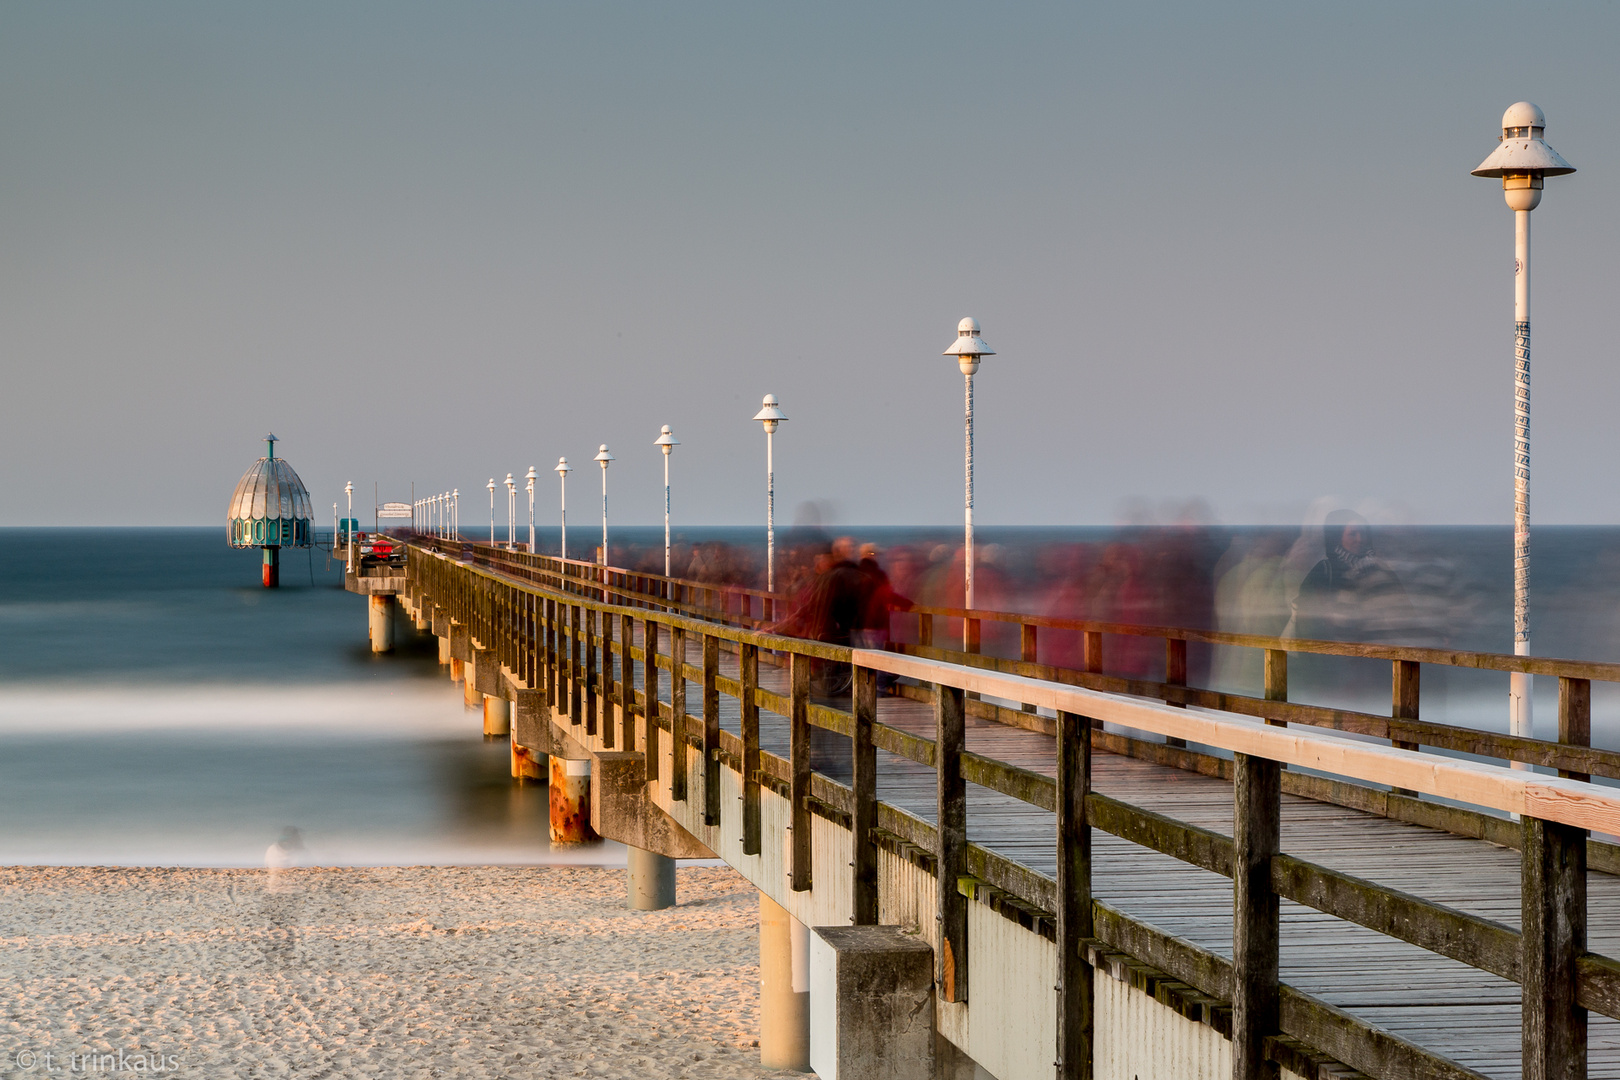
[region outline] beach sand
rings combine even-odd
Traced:
[[[182,1075],[261,1077],[790,1077],[758,1064],[758,893],[728,867],[694,867],[678,871],[679,906],[658,913],[628,910],[623,869],[586,867],[237,870],[0,867],[0,1075],[72,1075],[68,1055],[124,1053],[124,1073],[154,1054]],[[120,1071],[104,1057],[101,1073]]]

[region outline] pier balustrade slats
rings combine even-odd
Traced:
[[[1585,950],[1585,881],[1589,850],[1606,869],[1620,871],[1620,857],[1573,822],[1620,820],[1615,798],[1555,789],[1521,773],[1526,811],[1518,825],[1484,811],[1420,800],[1411,788],[1375,786],[1384,775],[1434,791],[1453,767],[1460,779],[1454,797],[1501,811],[1508,780],[1470,787],[1464,766],[1435,758],[1433,782],[1391,765],[1420,743],[1554,766],[1570,779],[1620,774],[1620,754],[1590,748],[1590,679],[1620,681],[1620,665],[1308,642],[1088,624],[1080,625],[1083,671],[1038,664],[1039,629],[1065,620],[1024,619],[1017,661],[974,652],[973,624],[994,612],[920,611],[918,643],[875,654],[776,636],[751,628],[754,594],[739,602],[714,589],[693,604],[688,583],[529,556],[484,552],[467,565],[417,547],[410,554],[424,597],[474,628],[487,649],[503,634],[523,643],[505,655],[514,671],[539,669],[548,696],[576,724],[611,726],[613,703],[621,708],[625,749],[635,749],[638,714],[650,781],[656,779],[660,728],[669,730],[676,757],[668,788],[683,800],[689,750],[703,753],[704,821],[720,823],[719,767],[741,772],[743,851],[760,851],[760,788],[770,786],[790,799],[789,871],[792,889],[810,889],[813,818],[826,817],[855,832],[851,903],[856,923],[877,920],[876,853],[881,845],[908,850],[937,877],[939,991],[948,1000],[967,1000],[967,903],[1002,894],[1036,912],[1034,926],[1058,941],[1058,1076],[1086,1076],[1092,1005],[1086,967],[1112,949],[1126,953],[1230,1007],[1236,1076],[1261,1076],[1286,1035],[1374,1076],[1477,1077],[1475,1072],[1279,981],[1279,900],[1287,899],[1522,984],[1525,1077],[1585,1076],[1585,1008],[1620,1018],[1620,962]],[[1285,791],[1499,842],[1521,849],[1522,931],[1287,854],[1280,847],[1280,806]],[[1091,897],[1092,827],[1233,880],[1233,960],[1227,960]],[[1417,719],[1422,663],[1559,676],[1559,742],[1505,737]],[[1092,746],[1233,780],[1233,835],[1229,837],[1090,791]],[[1241,723],[1164,710],[1156,727],[1168,742],[1148,742],[1100,727],[1119,699],[1092,698],[1093,708],[1033,707],[1026,697],[1053,702],[1066,686],[1258,717],[1285,742],[1235,743],[1231,761],[1168,741],[1218,722],[1242,735]],[[1058,861],[1055,881],[967,839],[966,798],[969,782],[1055,813]],[[1389,718],[1288,702],[1288,652],[1367,656],[1392,662]],[[1185,686],[1188,641],[1241,645],[1264,650],[1263,697],[1253,698]],[[973,715],[1056,735],[1057,778],[965,749],[965,720]],[[1388,737],[1393,750],[1348,743],[1369,772],[1325,777],[1281,768],[1328,735],[1275,731],[1289,722]],[[876,798],[879,749],[935,769],[937,826]],[[1166,676],[1163,683],[1105,675],[1102,637],[1119,632],[1166,638]],[[898,689],[934,701],[936,737],[929,739],[877,720],[878,670],[916,680]],[[815,726],[852,736],[850,786],[811,770],[810,735]],[[849,711],[810,700],[811,669],[815,662],[854,665]],[[792,745],[786,760],[759,748],[760,709],[788,717]],[[966,627],[964,649],[931,646],[935,618],[953,618]],[[757,665],[767,658],[787,666],[787,695],[760,687]],[[720,729],[721,694],[740,700],[740,736]],[[685,682],[702,685],[702,717],[687,717]],[[685,663],[686,634],[701,636],[701,666]],[[504,617],[493,591],[497,581],[520,618]],[[671,674],[670,704],[659,705],[658,670]],[[736,653],[737,678],[721,673],[721,651]],[[643,664],[640,691],[631,682],[636,660]]]

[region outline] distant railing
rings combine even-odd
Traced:
[[[1229,1006],[1236,1076],[1257,1076],[1280,1053],[1275,1035],[1289,1035],[1371,1076],[1481,1080],[1478,1073],[1279,981],[1279,899],[1288,899],[1522,985],[1524,1061],[1544,1063],[1535,1075],[1584,1076],[1587,1009],[1620,1018],[1620,962],[1585,950],[1587,830],[1620,833],[1620,793],[1581,782],[1370,744],[1321,732],[1190,710],[1079,684],[1099,673],[1060,671],[1058,680],[996,667],[1037,664],[961,654],[973,663],[838,646],[777,635],[676,610],[667,596],[631,591],[634,573],[518,553],[434,543],[410,548],[408,588],[412,604],[454,641],[457,625],[522,685],[536,691],[589,745],[643,750],[648,782],[667,785],[674,801],[701,800],[705,825],[721,823],[719,768],[740,774],[743,853],[761,852],[760,788],[767,785],[791,803],[790,887],[808,891],[814,879],[811,816],[833,820],[852,832],[851,911],[857,925],[877,922],[878,848],[915,852],[937,880],[939,990],[947,1001],[968,998],[967,902],[980,896],[1010,895],[1029,912],[1030,926],[1058,944],[1058,1076],[1080,1077],[1090,1059],[1092,984],[1085,966],[1103,948],[1127,953]],[[1469,804],[1522,820],[1493,819],[1521,854],[1524,931],[1289,855],[1281,849],[1281,794],[1352,788],[1370,799],[1374,784]],[[1233,959],[1229,960],[1093,898],[1090,830],[1094,827],[1233,880]],[[1234,826],[1230,837],[1091,791],[1091,747],[1125,748],[1140,742],[1101,731],[1104,722],[1230,753],[1218,763],[1235,783]],[[970,782],[1056,814],[1057,876],[1052,879],[967,839],[967,786]],[[992,717],[1025,726],[1043,723],[1055,737],[1056,778],[967,750],[965,720],[977,704]],[[937,771],[936,825],[876,798],[879,748]],[[935,738],[926,738],[877,721],[879,672],[907,678],[934,705]],[[809,733],[816,726],[851,739],[852,780],[846,784],[812,770]],[[812,701],[812,666],[847,665],[852,687],[845,699]],[[760,749],[760,709],[788,718],[792,746],[786,759]],[[787,694],[759,687],[758,663],[768,650],[787,661]],[[720,727],[720,695],[739,702],[740,736]],[[1026,704],[1051,716],[974,702],[973,695]],[[720,675],[721,649],[737,654],[737,679]],[[667,735],[674,755],[669,777],[661,777],[661,743]],[[1157,751],[1208,764],[1217,759],[1161,745]],[[700,686],[699,714],[688,713],[687,681]],[[1291,765],[1346,778],[1339,782],[1283,768]],[[700,782],[691,792],[689,754],[696,752]],[[1295,643],[1252,638],[1270,653]],[[698,647],[701,664],[686,663],[688,641]],[[668,677],[669,703],[660,702],[659,679]]]
[[[974,609],[916,606],[906,616],[915,620],[917,642],[891,645],[896,652],[1115,693],[1123,693],[1257,717],[1274,724],[1305,724],[1385,739],[1401,749],[1434,748],[1556,769],[1565,777],[1620,779],[1620,751],[1591,747],[1591,681],[1620,682],[1620,664],[1429,648],[1269,637],[1184,628],[1133,625]],[[425,547],[563,591],[750,628],[767,627],[788,610],[787,599],[763,591],[676,578],[474,543],[420,538]],[[1426,664],[1461,669],[1526,673],[1559,678],[1558,740],[1512,735],[1419,718],[1422,667]],[[1391,707],[1388,715],[1289,701],[1289,653],[1388,661],[1391,665]],[[1188,685],[1187,647],[1190,642],[1254,650],[1263,653],[1263,685],[1259,697]],[[1163,681],[1107,673],[1105,665],[1106,637],[1162,639],[1166,644]],[[1037,662],[1041,629],[1066,631],[1080,637],[1082,662],[1079,669]],[[1018,626],[1019,657],[997,657],[979,651],[984,622]],[[939,646],[936,630],[943,619],[965,624],[962,649]],[[1035,715],[1023,720],[1000,716],[1050,731],[1050,723]]]

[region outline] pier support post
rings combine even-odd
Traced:
[[[811,1067],[822,1080],[934,1080],[933,954],[927,943],[895,926],[815,927],[809,939]]]
[[[1240,753],[1234,757],[1235,794],[1233,840],[1234,927],[1232,993],[1233,997],[1232,1048],[1235,1080],[1259,1080],[1278,1076],[1277,1066],[1265,1057],[1265,1039],[1279,1031],[1279,898],[1271,886],[1271,863],[1280,846],[1280,763]]]
[[[486,738],[504,738],[510,735],[510,703],[504,698],[492,695],[483,695],[483,732]]]
[[[760,1038],[761,1066],[771,1069],[810,1070],[809,983],[808,930],[762,891],[760,897],[760,959],[761,981],[760,1010],[761,1023]]]
[[[1577,961],[1586,950],[1586,840],[1586,830],[1528,817],[1522,819],[1522,876],[1521,891],[1522,1063],[1524,1080],[1585,1080],[1588,1074],[1587,1010],[1577,1003]]]
[[[454,663],[450,655],[450,644],[447,636],[442,636],[437,638],[437,656],[438,662],[441,666]],[[454,681],[454,676],[452,673],[452,681]]]
[[[393,595],[372,595],[369,599],[369,629],[371,652],[376,653],[385,653],[393,651],[394,613],[397,602]]]
[[[464,703],[468,708],[481,707],[483,696],[477,688],[476,669],[472,662],[466,662],[463,666],[463,679]]]
[[[465,680],[464,662],[452,656],[448,662],[450,679],[452,683],[461,683]]]
[[[632,846],[627,848],[628,870],[628,902],[631,909],[652,911],[665,909],[676,905],[675,859]]]
[[[521,744],[514,736],[510,741],[511,778],[521,781],[547,781],[549,776],[548,755]]]
[[[600,839],[590,824],[591,787],[590,760],[567,760],[554,755],[550,757],[549,773],[549,830],[551,843],[555,846],[576,845],[596,842]]]

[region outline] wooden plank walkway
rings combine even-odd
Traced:
[[[1286,900],[1282,907],[1282,980],[1366,1020],[1491,1077],[1516,1080],[1522,1075],[1518,984]],[[1281,813],[1284,852],[1518,929],[1520,918],[1520,863],[1518,853],[1481,841],[1285,794]],[[1104,903],[1223,956],[1232,956],[1232,890],[1230,880],[1099,831],[1094,833],[1093,891]],[[1233,787],[1228,781],[1099,751],[1094,756],[1093,787],[1102,794],[1229,836],[1232,832]],[[1056,874],[1054,815],[1001,794],[969,784],[969,839],[1050,878]],[[967,749],[1050,776],[1055,774],[1055,740],[1042,734],[969,717]],[[878,798],[931,823],[936,819],[934,770],[879,750]],[[1589,949],[1620,956],[1620,878],[1593,871],[1588,880]],[[1589,1020],[1590,1076],[1620,1078],[1620,1022],[1593,1014]],[[878,700],[880,722],[932,739],[933,709],[925,702],[886,696]],[[817,732],[816,770],[846,783],[849,775],[848,740],[831,732]],[[788,720],[762,708],[760,735],[762,749],[786,758],[789,750]],[[786,670],[760,664],[760,687],[787,694]],[[721,694],[721,727],[740,736],[739,703]],[[700,710],[701,686],[687,682],[688,712]],[[722,652],[720,673],[736,678],[736,657]],[[660,677],[660,699],[669,701],[668,674]],[[643,686],[640,665],[634,665],[634,686]]]

